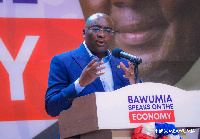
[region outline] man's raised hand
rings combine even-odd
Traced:
[[[105,72],[98,73],[98,71],[100,71],[106,68],[106,66],[100,67],[98,67],[104,63],[105,62],[101,62],[97,63],[95,62],[99,59],[97,58],[96,58],[90,62],[83,70],[79,80],[79,83],[81,87],[84,87],[92,82],[98,77],[104,74]]]

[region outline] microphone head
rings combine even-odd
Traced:
[[[120,58],[120,52],[124,52],[122,49],[118,48],[114,48],[112,51],[112,55],[117,58]]]

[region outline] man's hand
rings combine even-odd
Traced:
[[[79,83],[81,87],[84,87],[92,82],[98,77],[104,74],[106,72],[98,73],[97,72],[106,68],[106,66],[105,66],[98,68],[96,68],[104,63],[102,62],[97,63],[95,62],[99,59],[97,58],[93,60],[84,68],[84,70],[82,72],[81,77],[80,75]]]
[[[131,84],[135,84],[134,76],[135,77],[134,71],[134,67],[133,63],[129,62],[128,61],[129,67],[130,68],[126,68],[126,67],[121,61],[120,64],[121,68],[125,71],[125,75],[123,75],[124,78],[128,78],[130,83]]]

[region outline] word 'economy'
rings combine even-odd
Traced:
[[[172,99],[170,95],[153,95],[149,96],[128,96],[128,102],[131,103],[165,103],[172,102]]]

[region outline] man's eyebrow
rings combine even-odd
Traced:
[[[101,26],[99,25],[93,25],[90,27],[100,27],[101,29]]]
[[[93,25],[90,27],[96,27],[108,29],[113,29],[110,27],[103,27],[99,25]]]

